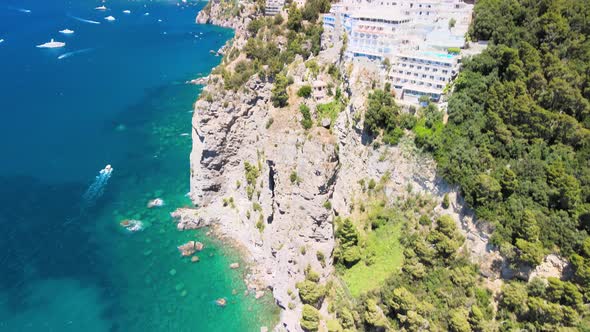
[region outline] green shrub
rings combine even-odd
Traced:
[[[383,137],[383,141],[385,144],[392,145],[396,145],[400,142],[399,141],[404,134],[404,132],[401,128],[397,127],[392,130],[386,132],[386,133]]]
[[[307,279],[303,281],[296,284],[296,286],[299,291],[299,295],[301,299],[302,303],[314,306],[320,308],[322,299],[325,295],[325,288],[313,281]]]
[[[306,253],[306,248],[305,246],[301,246],[300,249],[300,251],[301,255],[305,255]]]
[[[303,117],[301,121],[301,125],[302,125],[304,129],[308,130],[309,129],[313,126],[313,122],[311,118],[311,115],[310,110],[308,106],[304,104],[301,104],[299,109]]]
[[[251,164],[247,161],[244,162],[245,176],[248,184],[252,186],[254,186],[258,177],[260,173],[259,169],[255,166]]]
[[[260,231],[261,234],[263,232],[265,228],[265,224],[263,215],[261,214],[260,214],[256,224],[256,228]]]
[[[447,52],[451,54],[459,54],[461,51],[461,49],[457,47],[452,47],[447,49]]]
[[[300,181],[300,180],[296,171],[292,171],[290,175],[290,180],[292,184],[299,183]]]
[[[319,261],[323,268],[325,265],[325,254],[321,251],[318,250],[316,253],[316,257],[318,261]]]
[[[306,331],[318,331],[320,318],[319,311],[315,308],[311,306],[306,304],[303,308],[302,315],[300,322],[301,327]]]
[[[296,94],[300,97],[307,98],[311,96],[312,88],[310,85],[306,84],[306,85],[301,86]]]
[[[419,220],[419,224],[424,226],[428,226],[432,224],[430,217],[424,214],[420,216]]]
[[[448,209],[450,205],[450,203],[448,193],[444,195],[441,206],[445,209]]]

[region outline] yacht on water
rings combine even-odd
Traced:
[[[115,17],[111,16],[107,16],[106,18],[105,16],[105,20],[110,21],[114,21],[116,20]]]
[[[100,10],[103,11],[107,10],[107,7],[103,5],[102,6],[96,7],[95,8],[96,10]]]
[[[128,14],[132,13],[131,12],[130,10],[123,10],[123,13]]]
[[[61,33],[64,34],[73,34],[74,32],[74,30],[71,30],[66,28],[66,29],[58,31]]]
[[[4,39],[0,39],[0,43],[3,43],[4,41]]]
[[[61,42],[55,41],[52,37],[51,41],[46,43],[35,46],[38,48],[60,48],[65,46],[66,44],[63,42]]]

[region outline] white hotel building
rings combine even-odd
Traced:
[[[471,19],[473,5],[467,4],[459,0],[344,0],[333,5],[330,13],[324,15],[324,28],[327,33],[346,33],[348,37],[348,44],[345,54],[347,58],[365,58],[382,61],[388,58],[393,67],[388,75],[398,97],[408,100],[417,99],[420,95],[428,94],[434,101],[439,99],[446,84],[450,82],[459,69],[460,57],[446,52],[450,48],[463,48],[465,44],[464,36],[467,32]],[[455,22],[453,28],[448,24],[451,20]]]
[[[415,101],[422,95],[429,95],[433,101],[439,101],[442,93],[445,87],[454,77],[458,73],[459,67],[459,57],[449,54],[430,52],[414,52],[410,54],[399,54],[390,71],[388,77],[399,99]]]

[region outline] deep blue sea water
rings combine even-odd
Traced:
[[[187,80],[207,74],[220,60],[209,52],[222,46],[233,35],[230,30],[194,24],[195,16],[205,2],[111,0],[103,4],[109,8],[106,12],[95,10],[103,2],[87,0],[0,0],[0,79],[0,316],[0,331],[258,331],[261,325],[271,326],[275,316],[268,301],[257,301],[245,295],[244,270],[229,270],[228,264],[238,259],[235,253],[198,231],[177,232],[169,214],[177,207],[191,205],[185,195],[188,191],[190,138],[192,107],[201,87],[183,84]],[[189,240],[198,240],[206,243],[198,264],[180,256],[176,247]],[[114,171],[106,184],[98,183],[85,201],[84,196],[105,164],[113,164]],[[125,219],[141,220],[145,227],[142,232],[128,233],[119,224]],[[36,47],[52,38],[67,44],[61,49],[41,49]],[[147,209],[147,201],[160,196],[167,203],[162,208]],[[215,305],[215,300],[222,297],[229,301],[225,309]],[[76,31],[71,35],[62,35],[58,31],[67,28]],[[110,14],[116,18],[112,23],[103,19]],[[94,25],[79,19],[101,22]],[[132,14],[121,13],[128,8]]]

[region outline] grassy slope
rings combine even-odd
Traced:
[[[401,233],[402,222],[383,226],[368,234],[366,242],[367,251],[373,251],[375,254],[374,264],[368,266],[362,261],[351,268],[346,270],[342,277],[346,284],[351,294],[356,297],[365,292],[378,288],[384,281],[389,276],[400,269],[403,261],[403,250],[399,241]]]

